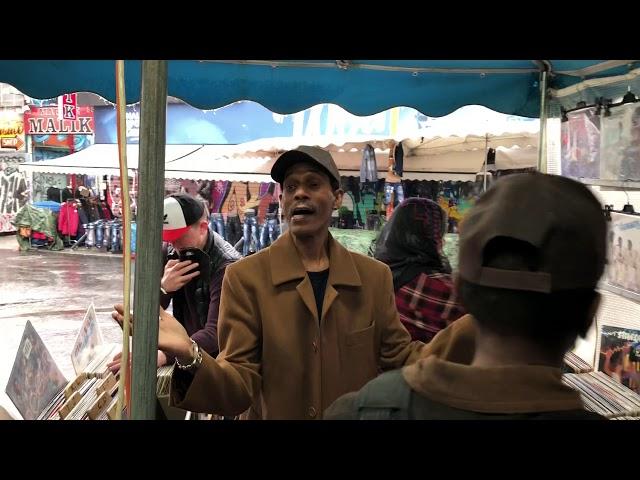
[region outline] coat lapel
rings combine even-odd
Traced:
[[[317,309],[312,286],[307,274],[301,261],[289,230],[276,240],[269,249],[270,259],[271,275],[274,286],[278,286],[292,281],[301,280],[296,287],[296,289],[304,303],[313,317],[316,325],[319,325]]]
[[[304,279],[298,284],[296,288],[302,299],[309,311],[313,316],[316,325],[319,325],[317,306],[315,301],[315,297],[311,283],[308,275],[305,275]]]
[[[321,319],[323,320],[327,313],[339,294],[335,286],[341,286],[362,287],[361,279],[350,252],[345,248],[329,234],[330,273],[323,303],[323,310]]]
[[[271,277],[274,287],[295,280],[301,280],[296,288],[306,306],[313,317],[317,325],[319,325],[318,313],[312,286],[298,253],[290,233],[286,231],[277,241],[273,243],[269,250],[270,257]],[[335,286],[343,286],[362,287],[360,276],[350,253],[329,234],[329,241],[330,271],[324,298],[321,318],[324,318],[339,294]]]

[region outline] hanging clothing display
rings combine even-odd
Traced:
[[[78,207],[75,201],[71,200],[61,205],[58,217],[58,229],[62,235],[66,235],[74,238],[78,232],[78,228],[80,221]]]
[[[368,143],[363,150],[363,155],[361,163],[360,174],[360,182],[362,183],[373,182],[377,181],[377,164],[376,160],[375,151],[373,147]]]
[[[225,228],[225,237],[226,241],[235,246],[238,241],[243,237],[243,228],[239,217],[237,213],[229,213],[227,216],[227,220]]]
[[[243,231],[244,237],[243,250],[242,254],[245,256],[256,252],[260,249],[258,225],[254,209],[246,209],[244,216],[244,227]]]
[[[211,213],[209,219],[209,225],[211,230],[219,234],[222,238],[226,240],[226,234],[225,229],[224,218],[221,213]]]
[[[384,202],[386,206],[390,204],[392,200],[392,193],[393,195],[393,206],[396,206],[404,201],[404,191],[402,183],[385,183],[385,198]]]
[[[210,213],[221,213],[221,208],[229,192],[231,186],[231,182],[225,181],[217,181],[213,182],[210,182],[211,187],[210,190]]]
[[[393,172],[398,176],[402,177],[403,173],[403,163],[404,151],[403,146],[401,141],[395,146],[394,155],[394,159],[395,159],[393,167]]]
[[[269,207],[272,203],[277,203],[277,197],[274,196],[275,186],[276,184],[272,182],[270,183],[264,182],[260,184],[260,193],[258,206],[257,211],[258,222],[261,224],[265,222],[266,215]]]
[[[267,213],[264,224],[261,231],[260,240],[260,248],[262,249],[266,248],[272,244],[280,235],[280,228],[276,214],[277,213]]]

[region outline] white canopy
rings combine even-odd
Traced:
[[[96,144],[78,152],[56,159],[24,163],[19,166],[27,172],[36,172],[91,175],[119,175],[119,161],[118,146],[114,144]],[[202,145],[166,145],[165,162],[168,163],[191,153],[203,147]],[[138,168],[139,145],[127,145],[127,165],[131,176]]]
[[[343,175],[359,175],[363,149],[368,143],[374,146],[379,174],[383,176],[387,170],[389,137],[380,138],[293,137],[289,138],[272,138],[236,145],[167,145],[165,156],[165,178],[203,180],[221,180],[267,182],[272,180],[269,175],[271,167],[281,152],[303,144],[320,146],[330,151]],[[486,148],[496,148],[496,165],[498,169],[531,167],[537,164],[537,134],[521,132],[481,136],[420,138],[404,139],[403,144],[405,150],[404,163],[405,179],[437,179],[464,180],[481,170],[486,156]],[[33,172],[99,175],[119,175],[118,149],[116,144],[96,144],[76,153],[56,159],[21,164],[20,168]],[[138,166],[138,145],[127,145],[128,166],[131,176]]]
[[[511,148],[499,147],[496,150],[496,156],[495,161],[497,170],[507,170],[537,167],[537,148],[532,146],[521,148],[518,145]]]

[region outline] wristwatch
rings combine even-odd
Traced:
[[[192,372],[198,369],[202,362],[203,358],[202,353],[199,348],[198,344],[192,339],[191,340],[193,348],[193,359],[191,363],[187,365],[181,365],[176,356],[175,362],[177,367],[182,370],[186,370]]]

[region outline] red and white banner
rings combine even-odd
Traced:
[[[71,94],[66,94],[58,97],[58,120],[77,120],[77,96],[76,92]]]

